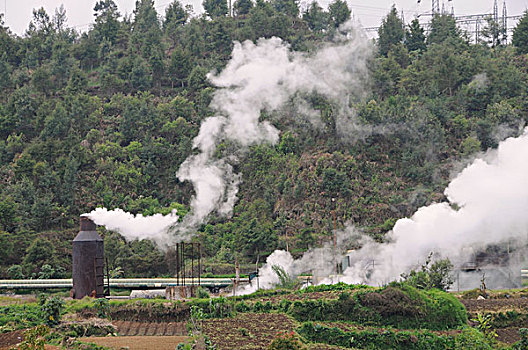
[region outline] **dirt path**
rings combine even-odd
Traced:
[[[87,342],[96,343],[97,345],[104,346],[119,350],[119,349],[126,348],[130,350],[150,350],[154,349],[159,350],[174,350],[178,344],[186,341],[189,337],[181,336],[120,336],[116,337],[93,337],[79,338],[80,341]]]

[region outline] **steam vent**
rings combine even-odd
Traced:
[[[104,244],[103,240],[96,231],[96,224],[87,217],[80,217],[80,231],[73,241],[73,250],[72,254],[73,262],[73,269],[72,273],[73,281],[73,297],[76,299],[81,299],[86,296],[99,297],[104,297]]]

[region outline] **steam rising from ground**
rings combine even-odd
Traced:
[[[419,266],[424,262],[430,252],[435,252],[451,259],[455,266],[460,266],[469,260],[479,250],[493,244],[508,244],[516,253],[510,261],[510,267],[515,275],[519,275],[520,264],[526,263],[527,258],[520,254],[525,251],[528,239],[528,127],[521,137],[504,140],[496,150],[491,151],[465,168],[449,185],[444,192],[449,201],[420,208],[412,217],[398,220],[393,229],[388,235],[389,243],[380,244],[363,237],[362,248],[349,254],[351,265],[339,279],[348,283],[364,283],[372,285],[382,285],[394,280],[398,280],[401,274]],[[281,265],[288,272],[295,275],[299,273],[297,266],[310,266],[317,261],[317,255],[312,251],[298,261],[288,258],[289,254],[285,252],[276,252],[269,257],[263,272],[265,277],[273,264]],[[486,272],[489,280],[496,280],[503,271],[497,266]],[[271,282],[264,285],[276,283],[276,277],[267,277]],[[503,282],[496,282],[499,288]],[[477,288],[477,284],[468,287]],[[330,257],[332,252],[326,252]]]
[[[346,248],[351,242],[355,242],[362,239],[361,233],[355,229],[351,224],[343,230],[336,233],[336,248],[334,249],[333,242],[326,242],[321,248],[313,248],[303,254],[302,258],[295,260],[288,251],[278,250],[274,252],[267,258],[266,263],[259,271],[259,275],[258,288],[267,289],[272,288],[279,283],[279,278],[273,268],[274,265],[282,267],[287,274],[293,277],[300,275],[302,273],[312,273],[313,280],[316,284],[320,282],[327,283],[336,283],[339,281],[335,271],[336,263],[340,263],[343,256],[346,252]],[[237,290],[237,294],[249,294],[257,290],[257,282],[242,287]]]
[[[135,232],[130,237],[139,239],[148,238],[164,245],[189,239],[198,225],[204,222],[211,213],[227,216],[231,215],[236,201],[240,176],[234,173],[233,166],[237,161],[237,155],[233,154],[218,158],[216,151],[219,143],[226,141],[233,145],[238,154],[249,146],[262,143],[275,144],[279,138],[279,131],[268,121],[261,118],[262,111],[274,112],[291,100],[305,115],[298,116],[312,121],[317,114],[298,95],[317,93],[333,100],[340,110],[335,124],[342,129],[342,137],[349,137],[354,130],[359,130],[360,126],[355,120],[355,114],[349,105],[349,101],[362,97],[365,93],[364,85],[368,74],[367,61],[372,51],[372,44],[360,31],[353,28],[351,22],[341,28],[334,42],[311,54],[292,52],[288,44],[278,38],[260,39],[256,44],[250,41],[235,43],[231,60],[220,74],[209,74],[208,79],[220,89],[215,91],[210,107],[217,113],[202,123],[199,134],[193,141],[193,148],[198,151],[183,162],[176,176],[182,181],[189,181],[194,185],[195,194],[191,201],[191,209],[180,224],[173,220],[171,228],[164,231],[146,229],[143,233]],[[112,225],[122,233],[131,232],[126,223],[134,225],[132,221],[120,221],[120,226]],[[90,217],[98,223],[103,221],[99,217],[103,212],[91,212]],[[113,224],[109,221],[105,221],[107,226]],[[117,211],[116,216],[123,215]]]
[[[218,115],[209,118],[202,124],[200,132],[192,146],[201,152],[190,157],[181,165],[178,175],[181,181],[188,180],[193,183],[196,194],[191,203],[191,214],[185,218],[182,226],[176,226],[176,231],[185,234],[197,224],[202,223],[211,212],[216,211],[222,215],[231,215],[236,199],[239,177],[233,174],[231,163],[236,162],[236,158],[226,159],[218,159],[213,155],[219,142],[228,140],[243,149],[255,144],[266,143],[275,144],[279,137],[279,132],[269,121],[261,120],[261,111],[271,112],[280,108],[297,93],[311,93],[315,92],[337,101],[344,111],[349,110],[347,102],[351,95],[357,97],[363,93],[363,86],[367,73],[367,59],[371,53],[370,45],[364,37],[358,36],[359,32],[348,28],[349,36],[339,36],[338,42],[327,46],[311,55],[292,52],[287,44],[278,38],[261,39],[255,44],[250,41],[235,44],[230,62],[220,74],[209,74],[210,81],[220,89],[215,92],[211,107]],[[303,104],[309,119],[314,114]],[[342,120],[346,114],[353,117],[353,113],[342,113]]]

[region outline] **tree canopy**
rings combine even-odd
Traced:
[[[188,211],[195,191],[190,183],[180,181],[176,175],[185,158],[194,153],[193,143],[202,122],[215,113],[209,106],[216,89],[207,78],[210,72],[221,72],[230,61],[234,43],[276,36],[285,41],[292,52],[312,57],[320,47],[334,46],[341,26],[352,14],[345,1],[335,0],[326,9],[315,1],[299,10],[299,2],[291,0],[234,0],[231,17],[227,1],[204,0],[205,16],[175,0],[160,15],[152,0],[138,0],[132,16],[122,16],[114,0],[99,0],[94,5],[94,25],[82,33],[67,27],[67,15],[62,7],[51,16],[43,8],[35,9],[24,36],[14,35],[0,19],[0,250],[0,274],[4,277],[68,276],[72,238],[76,235],[78,216],[99,206],[149,215],[177,210],[183,216]],[[277,144],[254,145],[233,155],[239,160],[234,169],[241,179],[232,217],[212,216],[196,229],[193,239],[203,244],[205,270],[229,274],[236,258],[243,264],[252,264],[278,248],[297,253],[332,240],[334,210],[338,230],[351,221],[376,241],[382,241],[397,219],[410,216],[419,207],[440,200],[454,166],[499,143],[503,138],[518,135],[528,120],[528,28],[527,13],[515,27],[512,44],[497,41],[491,26],[488,42],[471,43],[462,35],[452,15],[435,15],[428,33],[417,19],[406,25],[393,6],[380,25],[378,38],[363,69],[368,71],[368,79],[357,89],[362,91],[343,106],[317,93],[299,93],[273,114],[263,110],[260,117],[279,129]],[[109,256],[110,268],[123,276],[170,276],[170,253],[160,252],[151,241],[126,241],[118,233],[101,230]],[[215,156],[231,152],[235,145],[222,139]]]

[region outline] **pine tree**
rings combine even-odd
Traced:
[[[201,3],[205,11],[209,17],[214,18],[225,16],[228,14],[228,8],[227,1],[225,0],[205,0]]]
[[[351,15],[351,11],[348,6],[346,2],[342,0],[335,0],[329,5],[328,10],[330,19],[336,29],[342,24],[349,20]]]
[[[414,51],[424,51],[426,48],[424,29],[421,26],[418,19],[414,19],[408,27],[405,44],[409,52]]]
[[[431,27],[429,35],[427,39],[427,44],[429,45],[434,43],[438,44],[442,43],[448,39],[452,38],[453,39],[460,38],[460,32],[457,27],[456,22],[453,16],[445,14],[441,14],[434,16],[431,22]]]
[[[120,24],[118,20],[120,15],[118,11],[117,6],[113,0],[101,0],[96,3],[94,9],[95,23],[93,32],[95,36],[99,42],[105,39],[114,44],[116,41],[119,28]]]
[[[253,7],[254,5],[252,1],[250,0],[236,0],[234,3],[234,12],[235,16],[247,15]]]
[[[328,25],[328,15],[319,5],[316,1],[313,1],[306,11],[303,14],[303,18],[307,23],[310,29],[315,32],[320,32],[327,29]]]
[[[403,42],[404,36],[405,34],[403,21],[399,17],[395,5],[391,9],[391,10],[387,16],[382,20],[382,23],[378,31],[378,47],[380,55],[386,56],[393,46]]]
[[[515,28],[513,34],[513,39],[512,44],[518,49],[519,53],[524,54],[528,53],[528,11],[525,12]]]

